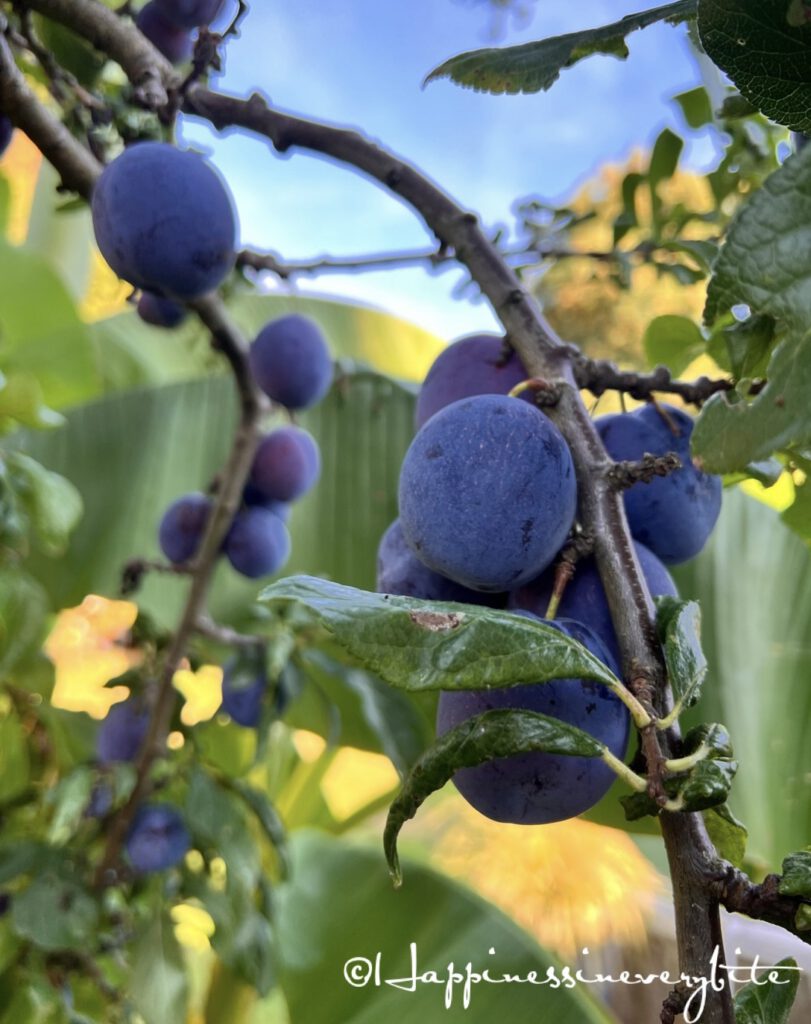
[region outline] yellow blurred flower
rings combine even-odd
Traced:
[[[61,611],[45,644],[45,652],[55,665],[55,683],[51,701],[55,707],[72,711],[83,711],[98,719],[104,718],[112,705],[126,699],[130,692],[126,686],[105,687],[109,681],[137,665],[141,659],[141,651],[124,646],[122,642],[137,618],[137,606],[131,602],[110,600],[94,595],[88,595],[79,606]]]
[[[185,699],[185,703],[181,711],[181,721],[189,727],[212,719],[222,704],[222,685],[223,671],[219,666],[203,665],[196,672],[186,668],[178,670],[174,675],[173,684]]]

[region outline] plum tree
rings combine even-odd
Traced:
[[[224,551],[233,568],[241,574],[249,578],[258,578],[273,574],[280,570],[289,558],[291,543],[286,525],[278,515],[260,506],[242,508],[236,516],[224,542]]]
[[[471,590],[427,568],[414,554],[404,538],[399,518],[387,528],[380,541],[377,554],[377,567],[376,588],[378,592],[430,600],[478,604],[491,603],[494,596]]]
[[[648,404],[628,413],[605,416],[597,419],[597,426],[608,453],[616,460],[636,460],[646,453],[660,456],[674,450],[682,460],[682,468],[664,477],[656,477],[649,483],[636,483],[625,491],[625,508],[632,534],[667,564],[677,564],[692,558],[702,550],[719,516],[722,493],[721,478],[703,472],[692,461],[690,448],[693,420],[688,414],[672,406]]]
[[[222,686],[222,710],[230,716],[233,721],[246,728],[256,728],[260,722],[263,700],[268,688],[268,680],[264,671],[255,668],[246,672],[239,661],[235,659],[225,665]]]
[[[198,155],[161,142],[140,142],[129,147],[104,169],[95,187],[92,200],[93,225],[98,246],[110,266],[122,278],[137,287],[182,300],[192,300],[217,287],[233,267],[235,259],[236,220],[231,197],[216,171]]]
[[[185,307],[171,299],[166,298],[149,291],[143,291],[140,296],[136,307],[139,317],[145,322],[153,326],[169,329],[174,329],[184,322],[187,316],[187,311]]]
[[[612,621],[607,597],[594,558],[590,557],[578,562],[573,576],[566,586],[558,610],[560,616],[584,623],[596,634],[616,661],[620,658],[618,641]],[[554,585],[554,571],[550,569],[538,578],[510,593],[507,606],[513,610],[526,610],[541,618],[546,614]],[[643,545],[636,541],[635,548],[638,560],[652,596],[678,596],[677,588],[666,568],[656,556]]]
[[[10,119],[4,115],[0,115],[0,157],[4,154],[10,143],[14,132],[14,127]]]
[[[269,500],[284,503],[294,501],[313,487],[320,473],[320,454],[318,446],[314,439],[307,431],[295,426],[285,426],[272,431],[261,440],[255,455],[249,478],[249,484],[254,491]]]
[[[190,561],[197,552],[205,530],[212,507],[211,499],[202,493],[194,492],[180,498],[170,505],[164,514],[159,527],[159,542],[162,552],[171,563],[180,564]]]
[[[308,318],[295,313],[270,322],[262,329],[251,347],[250,362],[257,383],[272,400],[290,409],[304,409],[318,402],[328,391],[333,375],[333,364],[327,344],[318,326]]]
[[[168,804],[141,804],[134,818],[126,839],[125,848],[133,868],[142,874],[167,870],[181,861],[191,846],[191,839],[182,817],[177,809]]]
[[[503,337],[491,334],[474,334],[460,339],[444,349],[433,363],[422,385],[416,404],[415,421],[418,428],[439,410],[463,398],[486,394],[507,394],[528,375],[517,355],[507,344]]]
[[[191,56],[193,49],[192,37],[188,31],[169,20],[163,12],[159,0],[152,0],[138,13],[136,24],[139,29],[154,46],[173,64],[179,64],[188,60]]]
[[[142,747],[149,725],[149,715],[135,699],[130,699],[112,706],[99,728],[96,739],[96,751],[98,759],[103,764],[134,761]]]
[[[575,477],[569,449],[555,426],[533,406],[507,396],[483,395],[456,402],[434,415],[418,432],[405,456],[400,477],[399,496],[401,528],[408,544],[427,567],[472,589],[493,592],[510,590],[540,574],[552,560],[572,527],[577,501]]]
[[[460,793],[476,810],[495,821],[534,825],[564,820],[581,814],[599,801],[611,786],[615,778],[613,771],[599,759],[537,753],[528,753],[499,758],[473,768],[464,768],[455,773],[453,781]],[[582,729],[607,746],[616,757],[624,758],[630,731],[630,717],[624,704],[604,685],[586,680],[564,679],[483,691],[445,691],[440,696],[437,717],[437,732],[441,735],[473,716],[495,708],[519,708],[545,714]],[[595,633],[582,623],[564,619],[546,623],[580,641],[595,655],[616,671],[613,659]]]
[[[224,0],[151,0],[166,19],[182,29],[190,29],[209,25],[217,16],[224,5]]]

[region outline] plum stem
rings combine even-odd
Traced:
[[[613,755],[608,748],[604,748],[601,757],[604,763],[614,771],[617,776],[625,782],[636,792],[645,792],[648,785],[646,778],[637,774],[620,759]]]

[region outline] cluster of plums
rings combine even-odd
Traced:
[[[149,0],[137,15],[136,25],[146,37],[171,63],[178,64],[190,59],[193,49],[193,30],[208,26],[219,15],[225,0]]]
[[[143,142],[130,146],[104,170],[93,192],[92,209],[95,234],[100,250],[116,273],[142,291],[138,306],[139,315],[150,324],[174,328],[185,316],[184,304],[216,288],[234,265],[236,224],[232,200],[218,174],[199,156],[162,143]],[[290,540],[286,525],[290,505],[313,487],[320,473],[320,454],[315,440],[303,429],[291,424],[272,430],[260,441],[238,512],[224,541],[223,552],[236,571],[252,579],[275,574],[289,558]],[[326,341],[315,323],[297,314],[270,321],[259,333],[250,349],[250,366],[258,386],[276,403],[291,411],[305,410],[323,398],[332,381],[333,365]],[[195,559],[214,503],[202,492],[180,497],[165,513],[159,528],[160,549],[173,564],[184,564]]]
[[[554,563],[573,526],[577,508],[577,486],[570,452],[557,427],[530,401],[508,395],[529,374],[499,336],[477,335],[458,340],[439,355],[424,381],[416,407],[417,432],[405,456],[400,475],[399,517],[384,534],[379,547],[377,589],[384,593],[500,607],[544,621],[554,584]],[[720,512],[721,481],[698,470],[690,458],[691,417],[670,406],[645,405],[631,413],[601,417],[595,424],[612,459],[637,461],[645,454],[679,453],[683,468],[649,483],[637,482],[625,492],[625,506],[640,566],[653,596],[677,594],[666,566],[691,558],[702,549]],[[537,825],[573,817],[594,805],[607,791],[615,776],[601,760],[530,753],[499,759],[457,772],[453,782],[475,809],[495,820]],[[440,734],[493,707],[515,707],[541,712],[583,729],[606,745],[616,757],[624,758],[631,726],[625,706],[602,684],[570,679],[484,691],[445,692],[440,695],[437,729]],[[580,641],[618,675],[619,649],[602,583],[592,558],[579,562],[551,625]]]

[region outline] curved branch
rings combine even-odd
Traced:
[[[673,394],[682,398],[686,403],[700,405],[714,394],[734,390],[735,382],[726,378],[712,379],[705,376],[692,381],[675,380],[666,366],[659,366],[647,374],[620,370],[610,361],[588,359],[578,352],[573,358],[575,375],[578,385],[598,396],[609,390],[621,391],[638,400],[647,400],[656,392]]]

